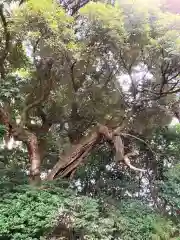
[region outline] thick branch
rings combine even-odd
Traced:
[[[77,167],[82,163],[84,159],[89,153],[101,140],[105,141],[109,141],[113,143],[116,151],[116,158],[118,162],[123,160],[125,164],[132,169],[138,171],[146,171],[132,166],[128,157],[131,154],[126,154],[124,157],[124,146],[120,135],[117,134],[120,129],[121,128],[119,128],[114,131],[110,130],[105,126],[99,124],[97,127],[96,131],[94,130],[86,139],[82,140],[82,142],[78,144],[74,145],[71,152],[61,158],[56,164],[48,175],[47,178],[48,180],[52,180],[58,176],[64,177],[67,176],[71,175],[75,172]]]
[[[6,133],[4,137],[6,143],[8,143],[9,140],[12,135],[13,124],[14,125],[12,122],[9,111],[4,107],[0,107],[0,123],[6,127]]]
[[[0,123],[6,126],[7,127],[9,127],[10,121],[9,113],[6,111],[5,110],[3,107],[0,107]]]
[[[80,0],[76,1],[72,0],[64,1],[66,0],[60,0],[60,2],[67,11],[70,11],[70,13],[72,16],[76,14],[79,10],[81,8],[86,5],[89,1],[90,0]]]
[[[152,149],[147,142],[142,139],[131,134],[125,133],[121,133],[122,136],[129,136],[136,139],[141,142],[143,142],[150,150],[154,155],[155,153]]]
[[[121,161],[125,161],[123,162],[131,169],[137,171],[145,172],[147,170],[140,169],[133,166],[130,161],[129,156],[134,156],[135,154],[135,152],[126,154],[125,156],[124,153],[124,146],[120,135],[115,135],[114,138],[114,145],[116,152],[116,160],[117,162]]]
[[[70,71],[72,83],[73,88],[75,93],[77,92],[78,88],[77,84],[75,82],[74,70],[76,62],[77,61],[73,62],[70,68]]]
[[[74,146],[71,152],[61,158],[56,164],[53,168],[50,173],[47,177],[48,180],[52,180],[58,175],[63,176],[63,177],[67,175],[77,168],[77,166],[81,163],[85,156],[87,156],[90,151],[98,141],[98,136],[97,132],[93,132],[90,136],[85,139],[81,144],[78,144]]]
[[[23,126],[26,122],[28,113],[31,109],[36,107],[42,103],[45,99],[45,94],[43,93],[40,97],[30,104],[24,108],[23,112],[21,116],[21,126]]]
[[[179,107],[180,101],[178,101],[176,102],[172,105],[172,110],[175,116],[178,120],[180,123],[180,105]]]
[[[124,145],[122,141],[122,139],[120,135],[114,135],[114,145],[116,153],[116,156],[115,157],[117,162],[125,160],[124,159]]]
[[[19,5],[19,6],[26,2],[26,0],[20,0]]]

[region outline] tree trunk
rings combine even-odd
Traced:
[[[104,140],[108,140],[112,141],[112,132],[105,126],[99,124],[92,132],[90,135],[85,138],[82,139],[80,143],[74,145],[69,153],[61,157],[59,161],[56,164],[48,175],[46,180],[52,180],[58,176],[61,177],[68,177],[66,176],[72,177],[74,174],[78,166],[82,164],[84,159],[87,157],[90,152],[102,139]]]
[[[12,137],[16,140],[21,141],[25,143],[27,147],[30,161],[31,166],[30,169],[30,183],[34,185],[38,184],[40,181],[40,166],[41,162],[40,157],[38,145],[38,141],[36,135],[24,129],[20,126],[19,126],[14,122],[12,122],[10,116],[9,112],[5,110],[6,109],[0,107],[0,123],[4,124],[5,125],[7,129],[7,133],[6,134],[8,138]]]
[[[71,178],[74,174],[78,166],[80,166],[93,148],[102,140],[104,141],[108,141],[115,150],[117,154],[118,159],[116,159],[118,163],[122,161],[131,169],[142,172],[147,171],[139,168],[134,167],[131,163],[129,158],[130,156],[134,156],[135,154],[134,152],[126,153],[126,155],[124,155],[124,146],[120,136],[121,127],[119,127],[114,130],[110,129],[109,130],[107,126],[101,125],[99,124],[96,129],[96,130],[92,131],[91,135],[82,140],[80,144],[75,144],[69,154],[62,156],[60,159],[53,168],[51,172],[47,175],[47,180],[52,180],[58,176],[63,177],[69,177]]]
[[[39,150],[37,137],[33,134],[31,133],[29,134],[28,132],[28,139],[26,143],[28,151],[30,161],[31,165],[30,170],[30,183],[33,185],[39,185],[41,180],[40,175],[40,171],[41,161],[40,154]]]
[[[47,153],[47,143],[46,139],[42,138],[38,138],[38,145],[39,153],[41,161],[41,163],[42,163]]]
[[[172,111],[174,114],[174,115],[178,120],[180,123],[180,102],[178,101],[172,105]]]
[[[82,142],[73,146],[71,151],[67,154],[61,157],[61,158],[56,164],[48,175],[47,178],[47,180],[52,180],[58,176],[62,177],[71,176],[72,173],[73,175],[75,171],[78,166],[81,165],[85,157],[87,157],[89,153],[92,149],[99,141],[100,140],[99,135],[97,132],[93,132],[90,136],[85,139],[82,140]]]

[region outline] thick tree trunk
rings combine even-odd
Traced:
[[[82,139],[80,143],[74,145],[69,153],[61,157],[59,161],[56,164],[48,175],[46,180],[52,180],[57,177],[65,177],[67,176],[72,177],[74,174],[78,166],[82,164],[84,159],[85,159],[93,148],[102,140],[108,140],[112,141],[112,131],[107,128],[107,127],[102,125],[98,125],[92,132],[90,135],[85,138]]]
[[[30,182],[32,185],[36,185],[40,184],[41,179],[40,177],[40,173],[41,159],[39,150],[37,137],[33,134],[31,133],[29,134],[28,132],[28,139],[26,143],[28,151],[30,161],[31,165],[30,170]]]
[[[4,124],[6,126],[7,130],[7,137],[12,137],[16,140],[24,142],[26,144],[28,151],[30,162],[31,167],[30,168],[30,183],[34,185],[36,185],[40,183],[40,170],[41,160],[39,150],[38,142],[37,138],[35,134],[30,132],[26,130],[22,127],[11,121],[10,116],[10,115],[5,109],[1,108],[0,109],[0,123]]]
[[[42,138],[39,139],[38,137],[38,145],[39,153],[41,161],[41,163],[42,163],[47,153],[47,143],[46,139]]]
[[[90,136],[85,139],[81,141],[82,142],[73,146],[71,151],[66,155],[62,156],[61,158],[56,164],[51,171],[47,177],[48,180],[52,180],[58,176],[61,177],[71,176],[79,165],[81,165],[85,157],[87,157],[89,153],[92,149],[100,140],[99,135],[97,132],[93,132]]]
[[[124,146],[121,138],[124,134],[121,133],[122,127],[117,127],[114,131],[105,126],[99,124],[90,135],[78,143],[74,144],[71,151],[67,154],[63,156],[59,160],[48,175],[46,180],[52,180],[58,176],[63,177],[72,177],[74,174],[78,166],[81,165],[90,152],[101,140],[110,142],[115,149],[117,158],[117,162],[122,161],[130,168],[137,171],[146,171],[135,167],[131,165],[129,157],[130,156],[134,155],[134,153],[127,153],[124,156]],[[41,160],[43,156],[43,142],[38,142],[38,136],[37,132],[32,133],[23,128],[23,126],[12,123],[9,115],[7,111],[0,107],[0,123],[4,124],[7,128],[9,137],[14,137],[14,139],[24,142],[26,144],[28,151],[31,165],[30,170],[30,183],[34,185],[39,184],[41,180],[40,176],[40,172]],[[43,126],[40,129],[42,133],[46,129],[48,132],[50,125],[48,124],[46,128],[42,128]],[[129,134],[125,135],[133,136]]]
[[[123,143],[121,139],[121,127],[116,128],[114,131],[112,129],[108,129],[108,127],[102,125],[98,125],[95,132],[95,129],[91,134],[91,135],[82,140],[81,143],[77,144],[72,147],[72,149],[69,154],[66,155],[61,157],[60,159],[53,168],[51,172],[47,175],[47,180],[52,180],[57,177],[69,177],[71,178],[74,174],[78,166],[80,166],[93,148],[102,140],[104,141],[108,141],[115,150],[116,152],[117,160],[116,158],[117,163],[121,161],[122,161],[131,169],[138,171],[144,172],[145,170],[138,168],[134,167],[131,163],[129,157],[135,155],[135,153],[126,153],[126,155],[124,155],[124,147]]]

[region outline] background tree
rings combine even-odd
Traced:
[[[56,2],[49,0],[29,1],[3,1],[0,6],[0,82],[1,86],[0,97],[0,136],[3,140],[0,150],[0,172],[1,176],[0,189],[1,198],[0,239],[44,239],[64,237],[66,239],[156,239],[161,240],[178,239],[179,235],[179,126],[168,127],[174,117],[180,120],[179,107],[179,34],[180,20],[179,16],[165,11],[164,6],[148,1],[133,1],[99,2]],[[31,183],[37,185],[43,179],[40,186],[36,188],[28,185],[28,174]],[[15,140],[14,147],[9,145]]]
[[[4,46],[2,44],[1,76],[4,89],[1,112],[1,121],[7,128],[9,136],[23,142],[27,147],[31,164],[30,173],[32,180],[36,182],[40,181],[40,168],[42,161],[48,150],[47,135],[55,136],[54,131],[60,137],[63,132],[63,139],[67,139],[67,156],[65,149],[60,161],[54,166],[48,178],[52,179],[58,175],[65,176],[74,172],[79,165],[94,146],[101,141],[107,140],[116,146],[117,153],[119,148],[122,156],[117,160],[124,160],[130,167],[127,153],[134,151],[134,145],[127,143],[126,159],[123,154],[123,145],[118,146],[116,139],[121,139],[112,136],[121,133],[125,135],[130,134],[147,134],[160,125],[167,125],[171,120],[174,113],[178,116],[177,110],[178,100],[176,95],[179,90],[178,78],[179,74],[179,46],[178,39],[179,17],[169,13],[162,13],[158,7],[144,3],[139,10],[140,0],[135,4],[125,1],[116,6],[100,3],[90,3],[80,10],[78,19],[67,15],[61,7],[50,1],[42,1],[38,3],[32,0],[17,6],[9,13],[1,11],[1,15],[3,32],[2,39]],[[106,127],[99,129],[99,124]],[[84,138],[90,132],[90,137]],[[118,127],[122,129],[118,132]],[[166,20],[168,15],[168,24]]]

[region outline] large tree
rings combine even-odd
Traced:
[[[58,151],[59,159],[48,175],[47,179],[53,179],[58,176],[73,176],[78,166],[82,164],[93,148],[107,141],[111,148],[116,150],[116,162],[121,161],[134,170],[142,170],[131,165],[129,158],[138,154],[133,139],[141,141],[159,126],[163,126],[169,124],[175,114],[180,120],[178,104],[180,58],[179,51],[179,34],[180,20],[179,16],[162,12],[159,7],[147,1],[121,1],[114,6],[99,2],[90,2],[80,9],[77,15],[66,13],[63,6],[62,7],[50,0],[35,1],[29,0],[19,5],[1,4],[0,8],[1,26],[0,68],[1,94],[0,123],[7,128],[7,136],[23,142],[27,148],[31,165],[30,170],[30,176],[33,183],[40,182],[41,166],[44,158],[49,150],[49,143],[55,140]]]

